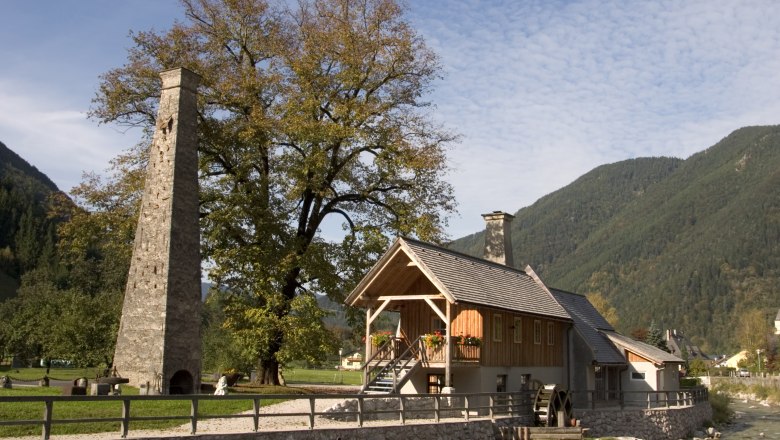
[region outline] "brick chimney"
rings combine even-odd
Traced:
[[[512,267],[514,266],[511,237],[511,222],[515,217],[505,212],[495,211],[494,212],[482,215],[486,222],[485,244],[484,251],[484,258],[490,261]]]

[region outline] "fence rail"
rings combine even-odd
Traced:
[[[530,412],[531,393],[510,392],[506,393],[479,393],[395,395],[345,394],[300,395],[234,394],[221,396],[207,395],[165,396],[159,395],[135,396],[24,396],[0,397],[0,405],[26,402],[41,403],[43,411],[43,419],[19,420],[0,420],[0,426],[31,425],[41,425],[44,440],[50,439],[53,424],[64,424],[103,422],[119,422],[121,438],[127,437],[132,422],[158,420],[180,420],[190,422],[191,434],[196,435],[198,420],[230,418],[251,418],[254,432],[262,429],[261,420],[276,417],[308,417],[308,429],[314,429],[316,417],[324,415],[354,417],[358,427],[362,427],[365,421],[373,418],[380,419],[387,415],[395,417],[403,424],[409,419],[422,418],[437,421],[456,412],[463,420],[519,416]],[[120,401],[122,408],[120,417],[106,417],[69,419],[53,418],[55,404],[66,402],[107,402]],[[189,416],[162,415],[156,416],[133,416],[130,411],[133,402],[154,401],[189,401],[191,409]],[[203,414],[198,412],[199,402],[211,400],[239,400],[252,401],[252,412],[238,414]],[[308,411],[300,412],[260,413],[261,403],[269,400],[309,400]],[[334,413],[314,410],[318,401],[357,400],[357,410]],[[397,409],[370,409],[366,403],[376,399],[397,401]],[[428,405],[408,405],[414,399],[427,401]],[[424,412],[426,417],[418,417]]]
[[[309,429],[314,429],[317,416],[328,415],[335,419],[352,418],[360,428],[368,420],[395,418],[402,424],[410,419],[421,418],[437,422],[442,418],[456,418],[465,420],[504,417],[531,416],[533,392],[430,394],[322,394],[314,395],[252,394],[163,396],[159,395],[107,396],[24,396],[0,397],[0,405],[29,402],[42,404],[43,418],[27,420],[0,420],[0,426],[31,425],[41,425],[44,440],[50,439],[52,425],[63,424],[103,422],[120,422],[120,436],[126,437],[133,422],[159,420],[181,420],[189,423],[192,435],[196,434],[199,420],[230,418],[251,418],[254,432],[263,429],[261,420],[277,417],[307,417]],[[616,400],[604,401],[598,399],[599,392],[593,390],[581,391],[570,391],[571,395],[586,395],[591,409],[609,406],[621,407],[668,408],[693,405],[709,400],[706,388],[697,387],[673,392],[613,391]],[[55,405],[63,402],[121,402],[121,415],[117,417],[106,417],[69,419],[53,418]],[[131,409],[133,403],[144,401],[190,401],[190,415],[132,416]],[[238,414],[205,414],[199,411],[199,402],[216,400],[243,400],[252,402],[252,411]],[[276,401],[280,400],[308,400],[308,411],[296,412],[260,413],[262,401]],[[335,413],[317,409],[317,401],[328,404],[346,400],[357,401],[356,410],[345,410]],[[372,405],[370,401],[379,399],[395,404]]]
[[[704,387],[694,387],[673,391],[597,391],[593,390],[575,391],[570,392],[574,401],[586,401],[590,409],[609,407],[613,406],[623,408],[627,407],[651,409],[656,408],[669,408],[694,405],[698,403],[708,401],[708,390]]]

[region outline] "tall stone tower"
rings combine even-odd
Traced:
[[[162,88],[155,132],[150,150],[144,193],[135,238],[113,364],[119,375],[130,380],[130,385],[145,388],[149,393],[187,394],[199,391],[201,360],[200,331],[201,286],[200,273],[197,134],[197,88],[201,77],[191,71],[180,68],[161,72]]]

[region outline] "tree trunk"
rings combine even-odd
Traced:
[[[280,385],[279,379],[279,363],[275,360],[262,360],[261,358],[260,362],[257,380],[260,384],[275,385]]]

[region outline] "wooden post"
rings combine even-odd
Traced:
[[[362,396],[358,397],[358,415],[357,413],[358,426],[361,427],[363,426],[363,419],[364,403],[364,399]]]
[[[129,429],[130,415],[130,400],[125,398],[122,402],[122,412],[121,433],[121,437],[126,438],[128,434]]]
[[[434,395],[434,418],[436,423],[439,423],[440,415],[440,396],[438,395]]]
[[[315,398],[310,396],[309,401],[310,406],[309,419],[309,428],[312,429],[314,428],[315,404]]]
[[[191,401],[191,434],[195,436],[197,429],[197,423],[198,403],[198,399],[194,397]]]
[[[259,417],[260,403],[260,399],[255,398],[257,399],[253,399],[253,428],[256,433],[259,429]]]
[[[372,347],[370,328],[371,330],[371,322],[372,308],[369,306],[366,310],[366,318],[365,341],[365,357],[366,363],[363,369],[363,376],[364,378],[363,383],[364,387],[368,385],[369,381],[368,373],[369,369],[368,361],[371,356],[371,345]]]
[[[446,309],[446,343],[445,354],[446,358],[445,369],[445,386],[448,390],[452,387],[451,380],[451,369],[452,347],[451,317],[451,306],[450,302],[445,299]]]
[[[401,424],[405,424],[405,403],[404,396],[399,394],[398,396],[399,398],[399,416]]]
[[[53,405],[53,401],[48,399],[44,401],[45,406],[44,410],[43,433],[43,440],[49,440],[51,433],[52,417]]]

